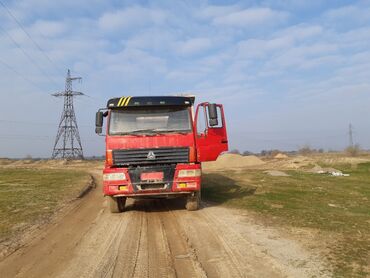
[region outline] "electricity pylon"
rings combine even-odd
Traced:
[[[354,146],[353,135],[353,127],[351,123],[349,125],[349,133],[348,131],[349,137],[349,144],[351,145],[348,145],[352,147]]]
[[[74,91],[72,89],[72,81],[77,80],[79,81],[83,78],[79,77],[71,77],[69,68],[67,74],[65,87],[65,91],[52,94],[52,96],[59,97],[64,97],[64,107],[60,121],[52,155],[53,159],[57,158],[72,159],[83,159],[83,151],[82,147],[76,118],[73,103],[73,96],[79,96],[84,95],[83,93]]]

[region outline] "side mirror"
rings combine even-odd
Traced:
[[[97,134],[101,134],[102,133],[103,121],[103,112],[100,111],[96,113],[95,129],[95,133]]]
[[[209,124],[211,127],[219,125],[218,124],[218,120],[217,109],[217,105],[215,104],[210,104],[209,103],[208,108]]]

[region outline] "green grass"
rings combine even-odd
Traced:
[[[351,175],[347,177],[334,177],[326,175],[314,174],[297,171],[288,171],[290,177],[272,177],[258,170],[246,170],[242,172],[211,173],[204,175],[202,195],[206,199],[230,206],[252,210],[270,219],[274,216],[278,224],[312,228],[318,229],[338,236],[338,243],[330,247],[330,253],[328,260],[333,264],[335,277],[365,277],[369,275],[370,255],[370,163],[363,163],[354,168],[349,165],[343,165],[335,167]]]
[[[16,236],[30,225],[47,219],[62,203],[75,197],[82,188],[88,181],[89,177],[87,173],[81,171],[65,170],[37,169],[21,169],[0,169],[0,241]]]

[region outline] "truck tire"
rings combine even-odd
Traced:
[[[126,198],[124,197],[115,197],[109,196],[108,198],[109,208],[111,213],[119,213],[124,211],[125,204],[126,202]]]
[[[194,196],[188,196],[186,200],[186,206],[185,206],[188,211],[193,211],[198,210],[200,206],[201,196],[200,191],[194,193]]]

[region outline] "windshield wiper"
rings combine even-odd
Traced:
[[[164,133],[160,132],[157,132],[161,130],[155,129],[137,129],[139,130],[134,130],[129,132],[128,134],[136,134],[149,135],[153,136],[157,135],[161,135]]]
[[[184,131],[170,130],[165,132],[172,133],[178,133],[184,135],[188,134],[189,132]]]
[[[160,129],[156,129],[156,131],[161,131],[165,133],[178,133],[184,135],[188,134],[189,132],[190,131],[182,130],[170,130]]]
[[[131,131],[128,133],[133,133],[148,132],[156,132],[156,129],[138,129],[136,130]]]
[[[153,135],[160,134],[156,132],[152,129],[139,129],[141,130],[137,130],[126,132],[113,133],[115,134],[113,135],[140,135],[138,134],[143,135]]]

